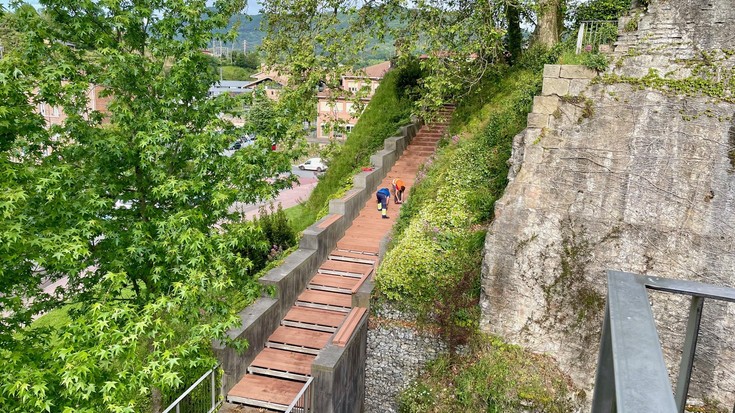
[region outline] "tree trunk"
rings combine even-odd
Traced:
[[[536,42],[547,47],[551,47],[560,41],[560,26],[563,20],[562,11],[563,0],[539,0],[539,4],[538,21],[536,31]]]
[[[163,395],[160,388],[154,386],[151,390],[151,411],[155,413],[161,412],[165,406],[163,406]]]
[[[522,34],[520,26],[520,7],[514,2],[506,2],[506,16],[508,27],[507,35],[508,49],[510,56],[509,60],[511,64],[517,61],[521,53],[522,45]]]

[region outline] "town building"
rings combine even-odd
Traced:
[[[108,106],[112,97],[110,96],[102,96],[103,87],[98,85],[91,85],[87,92],[87,108],[89,112],[98,111],[104,115],[108,115]],[[63,125],[67,117],[62,108],[50,105],[48,103],[42,102],[37,105],[36,108],[37,113],[44,117],[46,123],[46,127],[50,127],[54,125]],[[102,122],[107,122],[106,118]]]
[[[349,73],[342,76],[340,83],[340,96],[326,88],[318,94],[316,139],[321,143],[333,139],[344,140],[357,122],[362,108],[369,102],[384,76],[391,67],[391,61],[387,61],[367,67],[355,73]],[[366,88],[366,95],[360,98],[357,105],[355,99],[358,93]]]

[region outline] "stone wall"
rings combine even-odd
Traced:
[[[367,343],[365,413],[396,413],[397,409],[396,397],[404,389],[417,377],[427,362],[433,360],[439,355],[447,351],[446,345],[437,337],[427,332],[420,331],[412,326],[411,317],[396,310],[386,304],[376,309],[370,319],[371,326],[368,330]]]
[[[527,129],[514,138],[509,186],[496,205],[496,217],[488,232],[483,266],[482,329],[538,352],[551,354],[582,388],[592,389],[606,287],[604,270],[611,269],[731,286],[735,285],[735,164],[731,155],[735,147],[735,105],[692,92],[686,97],[629,83],[583,85],[589,74],[577,77],[561,76],[565,68],[551,66],[545,72],[543,96],[536,98]],[[691,65],[678,59],[687,54],[692,60],[708,47],[735,49],[733,33],[718,33],[718,19],[735,17],[730,1],[650,0],[649,15],[640,16],[639,32],[626,34],[611,71],[626,76],[644,76],[650,68],[662,69],[661,76],[684,78],[695,73]],[[705,308],[689,396],[716,399],[731,408],[735,399],[735,305],[709,301]],[[685,298],[661,293],[650,294],[666,359],[673,377],[678,366],[688,306]],[[732,57],[719,62],[724,70],[733,66]],[[636,53],[621,50],[639,45]]]

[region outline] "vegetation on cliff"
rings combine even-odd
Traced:
[[[443,146],[420,174],[402,210],[391,247],[385,257],[376,277],[378,300],[391,300],[416,313],[425,325],[435,327],[450,346],[449,354],[430,364],[424,375],[400,395],[401,412],[482,411],[496,412],[519,411],[569,411],[572,388],[568,379],[553,366],[553,362],[506,344],[495,338],[478,334],[480,273],[485,227],[493,215],[493,205],[505,189],[513,137],[523,129],[535,95],[540,91],[542,64],[556,61],[558,52],[547,53],[535,48],[514,67],[500,67],[484,78],[477,90],[459,103],[451,124],[451,137],[444,138]]]

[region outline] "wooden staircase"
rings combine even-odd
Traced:
[[[295,398],[311,375],[311,365],[321,349],[326,346],[343,323],[353,323],[356,318],[347,316],[352,312],[352,296],[377,268],[380,243],[393,226],[401,206],[391,202],[388,211],[389,219],[381,219],[381,214],[376,208],[376,199],[371,197],[326,260],[319,268],[304,291],[298,296],[297,301],[282,320],[279,327],[269,338],[264,349],[259,353],[248,368],[247,373],[227,394],[227,402],[222,411],[285,411]],[[407,186],[407,195],[419,168],[434,151],[437,143],[445,132],[453,107],[445,107],[440,112],[439,121],[422,127],[399,159],[378,187],[390,188],[393,178],[401,178]]]

